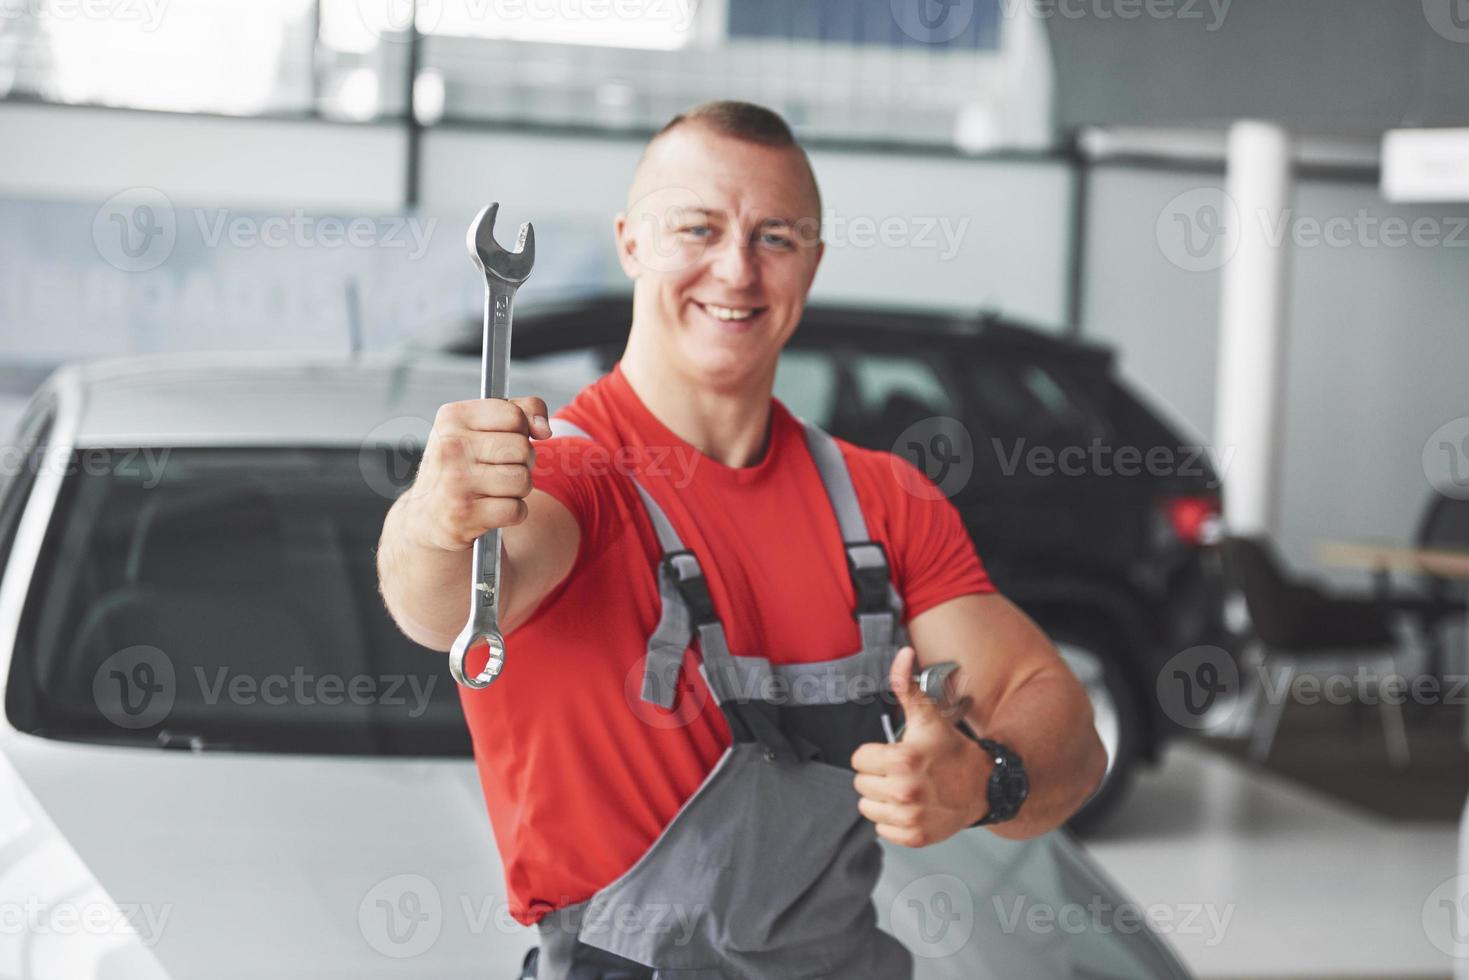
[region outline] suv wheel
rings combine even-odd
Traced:
[[[1093,829],[1101,819],[1122,797],[1141,748],[1144,732],[1137,693],[1121,662],[1110,645],[1091,633],[1067,627],[1046,630],[1063,658],[1084,687],[1092,704],[1097,734],[1107,752],[1107,767],[1099,788],[1068,823],[1068,828],[1080,833]]]

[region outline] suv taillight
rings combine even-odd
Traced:
[[[1216,544],[1221,538],[1223,529],[1220,499],[1210,496],[1184,496],[1167,498],[1162,501],[1162,509],[1175,536],[1182,543],[1193,546]]]

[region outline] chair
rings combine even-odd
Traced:
[[[1419,576],[1419,588],[1415,594],[1404,594],[1394,589],[1386,569],[1379,569],[1374,576],[1377,596],[1380,602],[1407,617],[1421,637],[1428,654],[1428,672],[1441,679],[1446,658],[1441,636],[1444,623],[1451,620],[1462,620],[1469,611],[1469,604],[1466,600],[1466,583],[1425,573]],[[1469,500],[1456,499],[1435,493],[1424,509],[1415,540],[1418,549],[1469,552]]]
[[[1391,609],[1374,599],[1331,596],[1316,586],[1288,579],[1271,543],[1260,537],[1231,537],[1224,541],[1224,555],[1230,574],[1242,592],[1263,654],[1263,671],[1269,675],[1271,691],[1280,692],[1256,719],[1251,755],[1259,762],[1268,758],[1295,677],[1313,666],[1333,666],[1346,658],[1375,668],[1379,708],[1390,761],[1397,767],[1408,763],[1409,754],[1400,699],[1381,698],[1381,678],[1397,673],[1397,637],[1393,630]]]

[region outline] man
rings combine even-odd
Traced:
[[[489,689],[461,692],[496,840],[504,860],[512,914],[541,928],[542,948],[529,961],[538,977],[910,977],[909,954],[876,926],[870,895],[881,863],[876,838],[918,848],[980,823],[1011,839],[1038,835],[1061,825],[1097,786],[1106,763],[1084,692],[1038,627],[991,587],[953,506],[905,460],[838,442],[796,419],[771,395],[779,352],[796,328],[822,253],[819,192],[807,158],[778,115],[746,103],[708,103],[676,118],[647,146],[614,231],[622,267],[634,283],[633,325],[621,362],[558,415],[569,435],[554,439],[540,398],[450,402],[437,413],[417,482],[389,511],[378,556],[383,597],[402,630],[420,644],[445,652],[466,620],[471,543],[488,528],[505,528],[501,608],[509,652],[505,674]],[[916,688],[919,665],[955,662],[954,696],[970,698],[963,731]]]

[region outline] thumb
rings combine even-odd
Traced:
[[[943,727],[945,723],[937,707],[920,689],[917,679],[918,664],[915,649],[911,646],[904,646],[897,653],[890,671],[890,681],[895,694],[904,711],[906,722],[904,741],[910,740],[917,733],[936,727]]]

